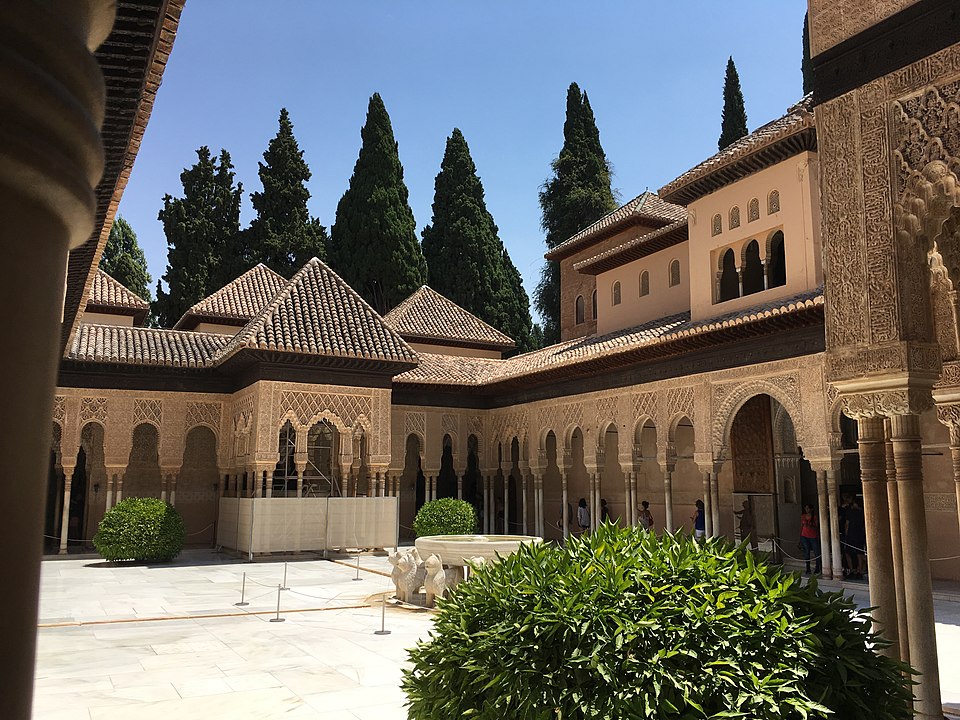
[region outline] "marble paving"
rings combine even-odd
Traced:
[[[407,718],[399,685],[407,651],[431,627],[431,613],[386,606],[384,617],[389,636],[374,635],[381,623],[380,597],[391,589],[389,578],[366,570],[389,571],[384,557],[363,557],[360,583],[353,568],[317,559],[287,563],[287,591],[281,591],[281,623],[271,622],[283,576],[283,562],[244,563],[203,551],[190,551],[173,565],[148,567],[112,567],[95,560],[45,560],[43,567],[34,715],[38,719],[129,720],[214,718],[287,718],[329,720],[387,720]],[[238,608],[242,573],[247,572],[247,607]]]
[[[389,636],[374,635],[381,622],[380,597],[392,590],[385,556],[361,556],[360,582],[354,581],[356,558],[344,557],[338,563],[303,557],[287,562],[287,590],[280,590],[282,623],[270,622],[276,611],[277,586],[283,582],[284,562],[275,560],[248,563],[203,549],[187,552],[173,565],[114,567],[94,559],[47,560],[43,563],[34,716],[41,720],[161,720],[285,718],[324,720],[399,720],[406,717],[400,683],[407,650],[430,632],[431,613],[386,605],[384,616]],[[939,593],[936,605],[943,702],[960,704],[960,594]],[[845,587],[861,605],[868,606],[867,586],[850,584]],[[237,607],[243,573],[247,573],[246,607]]]

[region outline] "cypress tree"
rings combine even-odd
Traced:
[[[307,206],[310,194],[305,185],[311,174],[293,132],[293,126],[287,110],[282,108],[279,117],[279,129],[263,154],[264,162],[259,163],[259,176],[264,190],[250,194],[252,203],[257,214],[250,226],[245,244],[251,255],[235,275],[261,262],[285,277],[290,277],[312,257],[326,258],[327,231],[316,218],[311,218]]]
[[[189,307],[225,284],[223,280],[229,261],[237,247],[239,232],[239,219],[242,185],[234,183],[233,167],[229,153],[222,149],[218,159],[213,158],[207,146],[197,149],[198,162],[180,174],[184,197],[175,198],[168,194],[163,199],[164,205],[158,216],[163,225],[168,247],[168,263],[163,279],[169,289],[165,292],[158,281],[155,311],[161,325],[168,327],[175,323]]]
[[[748,134],[747,121],[742,90],[738,74],[733,59],[729,56],[726,70],[723,94],[722,128],[718,144],[720,150],[724,149]]]
[[[802,56],[801,67],[803,84],[802,89],[804,96],[812,92],[813,88],[812,68],[811,63],[808,13],[805,13],[803,27],[802,50]]]
[[[414,216],[408,202],[408,193],[389,116],[379,94],[374,94],[370,99],[365,123],[361,131],[362,145],[348,188],[338,204],[335,223],[331,229],[330,256],[338,273],[381,314],[386,313],[427,281],[427,267],[417,239]]]
[[[498,235],[498,229],[485,204],[484,190],[466,141],[460,130],[455,128],[447,141],[440,172],[436,177],[432,222],[422,230],[422,250],[428,266],[429,284],[435,290],[516,340],[519,349],[528,350],[531,325],[528,297],[522,286],[522,281]]]
[[[99,264],[101,269],[142,298],[150,302],[151,298],[150,284],[152,280],[148,271],[146,257],[138,243],[136,234],[128,222],[118,215],[113,224]]]
[[[611,187],[611,168],[601,145],[595,118],[586,93],[581,91],[575,82],[568,87],[563,146],[558,156],[552,163],[553,175],[541,189],[542,226],[546,234],[546,244],[549,249],[556,247],[580,230],[614,209],[616,204]],[[560,340],[560,275],[558,262],[548,261],[543,268],[540,281],[535,292],[535,304],[543,320],[543,341],[550,344]]]

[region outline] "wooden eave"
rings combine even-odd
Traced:
[[[408,343],[421,343],[448,347],[483,350],[503,352],[516,348],[516,342],[502,343],[464,340],[460,339],[398,332],[401,338]]]
[[[352,371],[369,374],[378,374],[392,377],[417,367],[417,363],[377,358],[367,358],[352,356],[337,356],[243,347],[216,366],[226,372],[233,372],[259,363],[263,364],[295,366],[301,368],[324,369],[336,371]]]
[[[660,197],[667,202],[686,206],[696,200],[748,176],[805,151],[817,151],[816,128],[807,127],[798,132],[775,140],[742,157],[734,159],[673,189],[660,188]]]
[[[132,170],[174,40],[185,0],[118,0],[116,18],[112,32],[95,54],[104,76],[106,95],[106,111],[101,133],[105,154],[104,172],[96,190],[96,209],[94,230],[86,243],[70,252],[67,271],[63,321],[61,331],[61,355],[70,347],[87,298],[122,195]]]
[[[631,214],[624,218],[581,238],[576,242],[569,245],[562,244],[544,254],[544,259],[558,262],[591,246],[636,226],[643,225],[656,230],[672,223],[660,217],[651,216],[640,212]]]
[[[668,248],[689,241],[689,227],[685,221],[682,225],[668,232],[646,240],[642,237],[635,241],[629,241],[620,248],[576,264],[575,268],[579,273],[595,276]]]

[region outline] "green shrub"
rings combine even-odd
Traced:
[[[909,718],[910,681],[904,678],[905,666],[870,650],[885,643],[872,634],[869,619],[840,593],[827,593],[761,561],[744,548],[713,539],[701,545],[683,536],[665,536],[607,525],[563,547],[547,543],[524,546],[501,562],[482,566],[441,605],[432,636],[411,651],[412,666],[403,679],[411,720],[462,718],[498,720],[623,719],[690,720],[715,717],[772,720],[834,717],[838,720],[888,720]]]
[[[418,537],[441,535],[471,534],[475,532],[477,521],[476,513],[473,507],[469,502],[452,498],[442,498],[424,504],[416,514],[413,524],[413,528]]]
[[[169,561],[178,556],[183,547],[185,532],[181,516],[173,506],[158,498],[126,498],[106,512],[93,539],[94,546],[103,558],[110,561],[128,560],[147,561]]]

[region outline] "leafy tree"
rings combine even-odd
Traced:
[[[520,350],[529,349],[531,322],[528,297],[522,286],[522,281],[498,235],[498,229],[486,207],[483,188],[462,132],[455,128],[447,141],[440,172],[436,177],[432,223],[424,228],[422,250],[428,266],[429,282],[431,287],[488,323],[515,339]]]
[[[264,190],[251,194],[252,204],[257,213],[247,232],[248,236],[244,244],[250,255],[235,275],[261,262],[285,277],[290,277],[312,257],[325,258],[327,231],[316,218],[311,218],[307,206],[310,195],[305,184],[312,176],[293,133],[293,126],[287,109],[280,110],[278,133],[270,142],[263,156],[264,162],[259,163],[259,176]]]
[[[544,335],[542,327],[539,323],[534,323],[532,327],[530,344],[531,346],[531,350],[536,350],[545,347],[546,344],[544,339]]]
[[[239,220],[242,185],[234,182],[233,166],[228,151],[221,150],[219,158],[213,158],[207,146],[197,149],[198,162],[180,174],[184,197],[176,199],[167,193],[159,217],[163,224],[168,246],[168,264],[163,279],[169,289],[165,292],[158,281],[156,313],[162,326],[168,327],[175,323],[189,307],[233,279],[236,271],[230,259],[243,254],[237,247],[240,241]]]
[[[331,229],[330,257],[338,273],[380,313],[384,314],[427,281],[427,267],[416,236],[416,224],[408,200],[408,193],[389,116],[379,94],[374,94],[370,99],[365,123],[361,131],[362,145],[348,188],[338,204],[335,223]]]
[[[117,216],[113,224],[100,261],[100,268],[119,282],[147,301],[151,300],[150,286],[152,279],[148,271],[146,257],[138,243],[136,233],[124,218]]]
[[[802,56],[801,67],[803,82],[802,89],[804,96],[813,91],[813,82],[811,60],[808,15],[809,14],[805,13],[803,27],[802,50]]]
[[[729,56],[726,68],[723,96],[724,102],[722,114],[722,127],[718,145],[721,151],[748,134],[747,119],[744,104],[744,100],[739,78],[733,59]]]
[[[580,230],[614,209],[617,205],[611,188],[611,168],[600,142],[599,132],[587,94],[581,91],[575,82],[568,87],[564,135],[564,143],[558,156],[552,163],[553,175],[541,189],[542,226],[546,233],[546,244],[549,249],[556,247]],[[548,344],[558,342],[560,335],[560,276],[558,263],[549,260],[542,270],[540,282],[534,294],[536,306],[543,320],[544,341]]]

